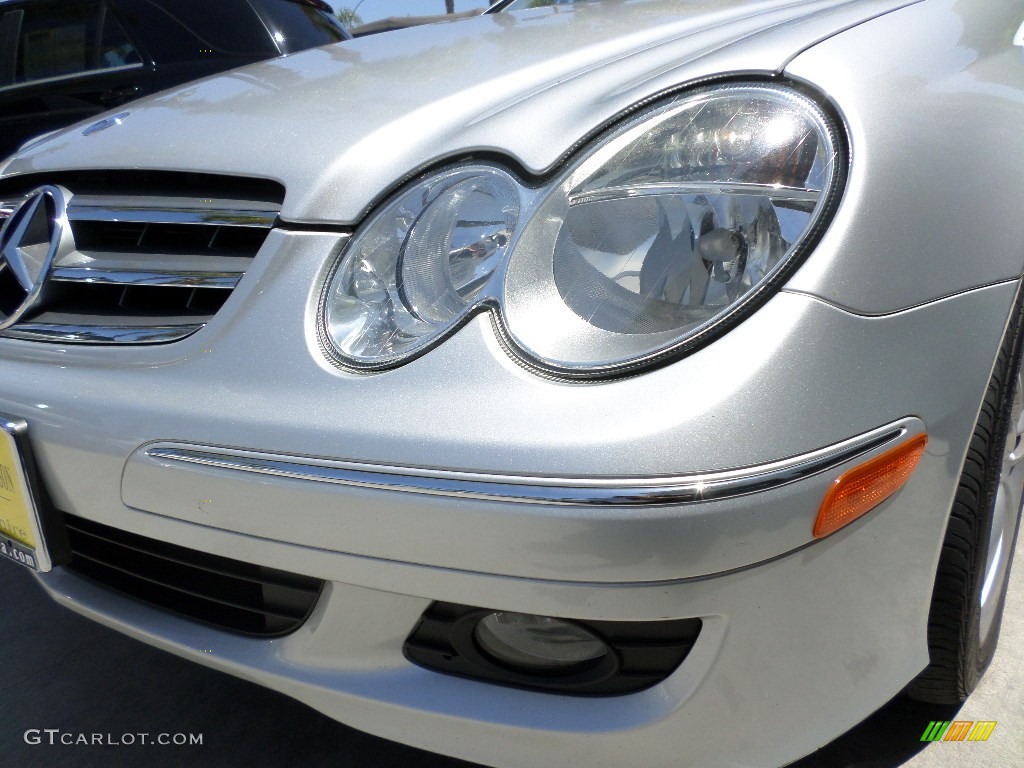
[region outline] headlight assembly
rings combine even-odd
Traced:
[[[686,93],[642,111],[607,134],[547,185],[531,188],[500,169],[485,165],[464,165],[442,171],[402,191],[369,220],[344,253],[328,281],[321,305],[321,339],[341,363],[370,369],[393,366],[431,346],[482,307],[493,308],[507,344],[528,363],[567,377],[604,376],[633,370],[696,345],[777,284],[831,215],[843,175],[840,132],[816,103],[791,88],[752,84],[719,86]]]

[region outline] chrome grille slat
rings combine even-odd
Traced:
[[[153,344],[179,340],[204,327],[243,278],[271,228],[275,225],[283,196],[280,186],[264,180],[159,172],[110,172],[78,172],[53,179],[38,177],[23,182],[23,188],[13,187],[18,179],[8,179],[0,193],[0,221],[39,186],[58,184],[64,192],[73,247],[63,247],[47,273],[47,289],[39,300],[0,336],[44,342],[86,344]]]
[[[221,200],[154,197],[143,201],[119,196],[76,195],[68,205],[68,219],[74,221],[131,222],[165,224],[223,225],[231,226],[269,228],[273,226],[277,216],[277,208],[257,201],[229,201]]]
[[[194,253],[157,254],[159,265],[154,264],[154,254],[134,252],[114,251],[89,251],[79,250],[54,264],[55,268],[93,269],[100,271],[132,271],[147,272],[151,271],[168,274],[202,272],[225,273],[243,275],[251,263],[251,258],[235,256],[218,256]]]
[[[199,330],[205,323],[185,325],[151,326],[118,326],[80,325],[26,322],[17,325],[5,331],[3,335],[10,338],[32,341],[84,344],[142,344],[165,343],[182,339]]]
[[[60,282],[77,282],[128,285],[143,285],[163,287],[199,287],[229,289],[234,288],[245,272],[159,271],[108,269],[82,266],[80,267],[56,267],[51,274],[51,279]]]

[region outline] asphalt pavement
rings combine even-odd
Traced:
[[[253,768],[289,766],[345,768],[474,768],[471,764],[412,749],[349,729],[286,697],[154,649],[53,605],[26,570],[6,561],[0,567],[0,765],[24,768],[108,768],[160,768],[242,766]],[[792,768],[1003,768],[1024,765],[1024,550],[1021,546],[1016,555],[1000,643],[994,662],[978,690],[961,709],[926,706],[898,696],[865,722]],[[136,734],[201,735],[202,745],[144,745],[50,744],[47,729],[74,734]],[[930,720],[994,720],[998,723],[988,741],[921,743],[921,737]]]

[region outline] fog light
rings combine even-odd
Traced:
[[[584,619],[566,620],[438,601],[426,609],[402,647],[408,661],[430,670],[484,682],[562,695],[611,696],[632,693],[656,686],[678,668],[696,642],[703,623],[698,618],[628,621]]]
[[[482,651],[495,662],[520,670],[552,674],[575,673],[594,665],[606,656],[609,649],[605,642],[589,631],[572,623],[554,618],[508,612],[496,612],[488,615],[478,622],[474,631],[474,638]]]

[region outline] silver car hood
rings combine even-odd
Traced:
[[[71,169],[136,168],[210,172],[277,179],[288,190],[281,218],[297,222],[356,223],[377,198],[403,180],[443,159],[482,154],[507,157],[529,175],[544,175],[582,141],[626,109],[665,90],[721,73],[760,74],[779,72],[794,55],[837,32],[907,4],[912,0],[634,0],[628,3],[609,2],[554,6],[391,32],[308,51],[235,70],[149,97],[123,108],[130,113],[122,124],[85,136],[79,124],[29,146],[7,164],[4,175]]]

